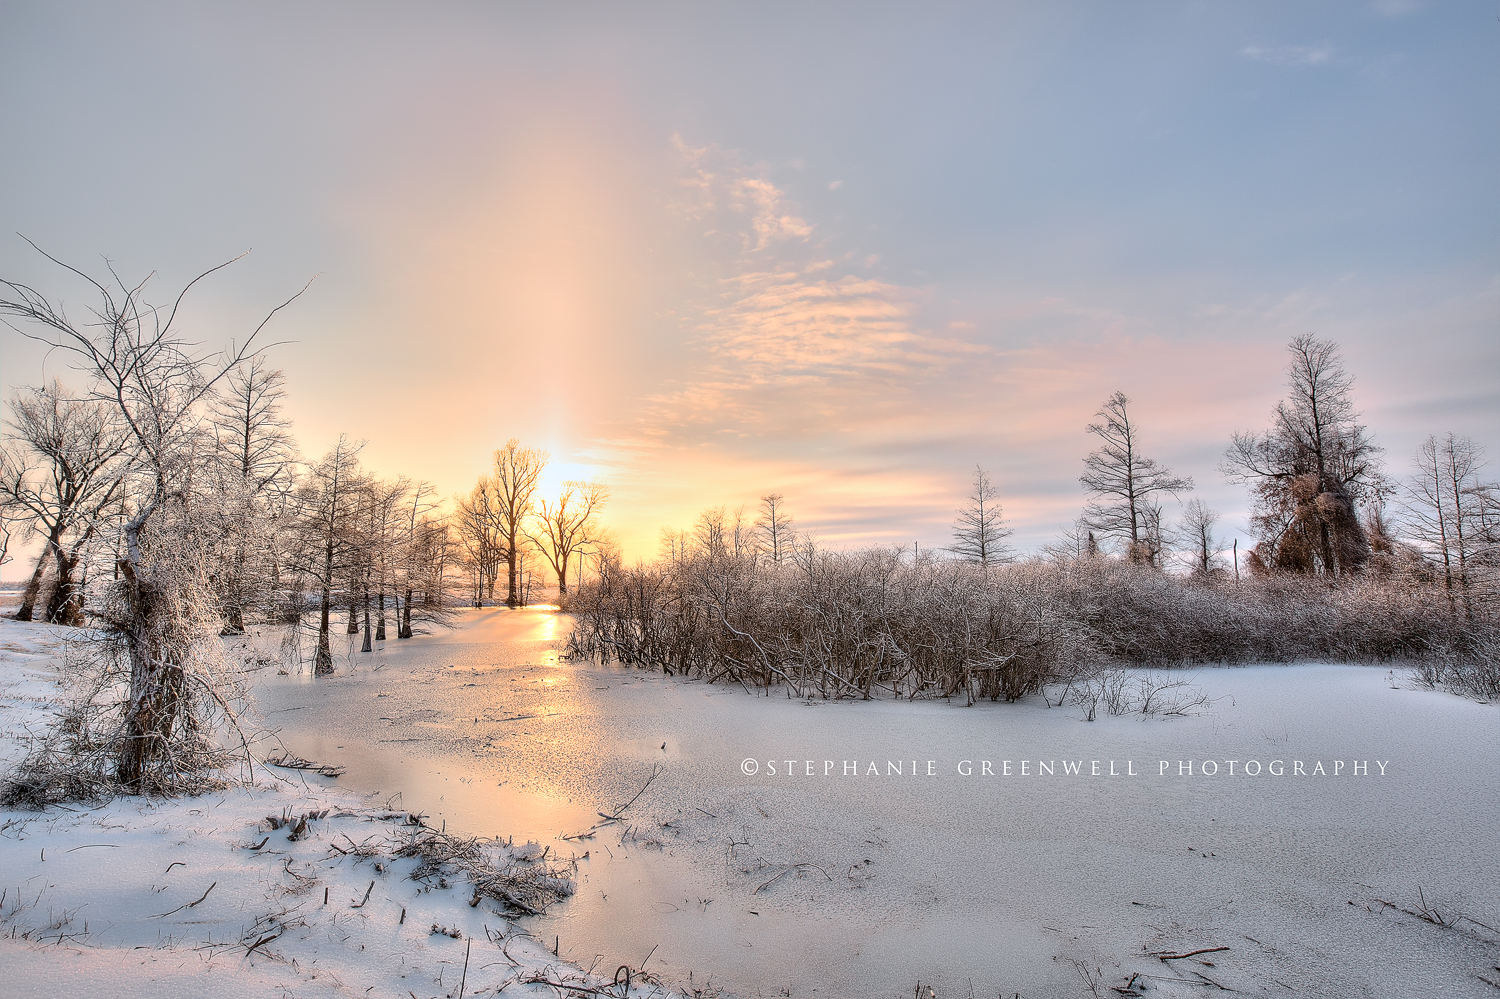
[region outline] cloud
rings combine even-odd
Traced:
[[[843,185],[844,181],[840,179],[832,181],[828,184],[828,189],[831,191],[836,191]]]
[[[1315,66],[1327,63],[1331,60],[1333,53],[1332,45],[1322,44],[1317,46],[1293,45],[1268,47],[1253,45],[1248,45],[1241,49],[1241,55],[1254,61],[1287,65]]]
[[[696,355],[680,379],[650,398],[641,425],[659,438],[665,426],[687,434],[684,443],[723,432],[741,434],[769,432],[772,427],[796,426],[803,433],[883,409],[948,368],[955,360],[986,348],[924,331],[917,320],[927,292],[868,276],[878,255],[834,254],[762,165],[744,165],[732,151],[690,145],[676,137],[673,142],[683,168],[674,207],[696,230],[702,279],[697,300],[679,314],[688,346]]]
[[[741,230],[745,248],[762,252],[778,242],[807,240],[814,230],[797,212],[784,193],[765,177],[763,171],[748,170],[740,165],[734,155],[715,146],[691,147],[675,134],[672,141],[686,168],[678,183],[678,196],[672,205],[682,217],[695,221],[703,221],[728,214],[720,224],[706,231],[705,236],[727,230]],[[747,227],[740,221],[746,218],[750,221]]]

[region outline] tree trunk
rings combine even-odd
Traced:
[[[145,523],[158,507],[160,500],[147,506],[125,528],[126,554],[117,564],[125,588],[127,615],[118,625],[124,636],[130,665],[130,695],[124,718],[124,744],[117,762],[117,776],[128,787],[149,791],[143,784],[154,765],[167,758],[171,734],[184,710],[186,679],[181,663],[173,660],[185,644],[181,620],[174,616],[174,601],[165,598],[153,582],[139,576],[139,535]]]
[[[383,642],[386,638],[385,594],[383,589],[377,594],[377,615],[375,640]]]
[[[314,676],[332,675],[334,671],[329,638],[334,547],[333,525],[331,519],[325,541],[325,563],[321,581],[320,620],[314,670]]]
[[[157,629],[152,627],[153,619],[161,613],[153,587],[139,579],[131,565],[121,565],[126,584],[130,616],[124,630],[131,669],[131,695],[125,718],[125,743],[117,762],[117,777],[128,787],[144,790],[143,783],[155,763],[165,758],[173,728],[180,713],[185,692],[185,678],[181,665],[166,660]]]
[[[372,638],[370,614],[370,593],[367,585],[363,590],[363,616],[364,634],[361,652],[372,652]]]
[[[244,575],[247,558],[246,543],[242,537],[237,541],[230,582],[225,604],[225,624],[220,635],[243,635],[245,631],[243,612]]]
[[[45,620],[49,623],[77,627],[83,623],[81,589],[73,578],[79,560],[64,552],[59,546],[53,552],[57,575],[56,581],[46,607]]]
[[[400,623],[398,627],[398,639],[408,639],[412,637],[411,620],[412,588],[406,587],[404,597],[404,601],[400,609]]]
[[[34,608],[39,595],[49,556],[54,543],[50,539],[38,558],[36,565],[23,594],[22,601],[15,615],[15,620],[29,622],[33,620]]]
[[[359,633],[358,608],[356,594],[354,589],[351,585],[349,596],[348,611],[346,633],[352,635]]]
[[[331,591],[329,586],[324,585],[321,590],[319,631],[315,655],[314,676],[332,675],[334,671],[329,637],[331,608]]]
[[[508,584],[506,605],[512,608],[518,606],[520,599],[518,588],[518,545],[514,535],[509,538],[507,565]]]

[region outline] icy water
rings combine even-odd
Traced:
[[[1205,976],[1249,994],[1387,995],[1494,995],[1477,976],[1499,961],[1494,932],[1463,922],[1450,929],[1398,911],[1425,903],[1444,917],[1500,927],[1500,714],[1495,707],[1405,686],[1385,668],[1309,665],[1206,670],[1188,674],[1213,705],[1188,718],[1105,717],[1089,724],[1076,706],[887,702],[808,703],[635,671],[559,660],[567,617],[545,610],[468,612],[459,629],[347,657],[337,678],[279,677],[261,687],[259,706],[293,752],[349,768],[340,784],[386,796],[465,833],[535,839],[578,861],[578,895],[529,927],[585,968],[642,967],[690,994],[908,997],[919,979],[944,996],[1073,996],[1096,968],[1107,992],[1140,971],[1160,995],[1201,993]],[[1228,946],[1229,950],[1169,964],[1145,953]],[[623,816],[580,840],[600,821],[600,812]]]

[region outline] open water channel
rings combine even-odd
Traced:
[[[1089,724],[1077,707],[953,702],[801,702],[615,666],[569,663],[558,654],[570,620],[548,609],[465,611],[458,628],[346,657],[336,678],[274,677],[256,695],[267,722],[295,754],[348,768],[338,783],[387,798],[457,832],[535,840],[578,862],[578,894],[528,926],[580,965],[642,967],[689,995],[910,996],[918,979],[944,996],[1076,995],[1087,968],[1119,985],[1137,970],[1157,976],[1155,995],[1199,994],[1188,972],[1147,952],[1229,946],[1192,971],[1251,994],[1380,995],[1396,980],[1405,995],[1483,995],[1475,970],[1497,954],[1476,935],[1441,931],[1370,901],[1429,901],[1500,927],[1500,728],[1495,707],[1408,687],[1383,668],[1313,665],[1201,670],[1191,680],[1213,703],[1185,718],[1104,717]],[[596,829],[601,811],[623,819]]]

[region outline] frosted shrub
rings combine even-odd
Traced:
[[[246,698],[240,671],[229,659],[218,635],[222,622],[219,598],[202,555],[203,541],[194,522],[180,509],[177,516],[141,533],[142,566],[149,570],[152,586],[131,588],[119,583],[110,589],[104,608],[105,629],[77,640],[70,648],[67,672],[72,686],[70,703],[61,712],[58,725],[34,740],[27,757],[0,782],[0,804],[38,807],[64,800],[94,799],[125,793],[164,795],[201,792],[222,786],[234,757],[215,735],[235,731],[236,707]],[[131,700],[133,664],[145,660],[159,665],[160,682],[150,687],[149,701]],[[141,761],[134,779],[127,780],[119,773],[123,758]],[[127,604],[133,598],[153,601],[152,613],[141,615]],[[130,711],[148,712],[147,723],[131,727]]]
[[[1147,564],[1095,557],[985,567],[878,548],[842,553],[804,548],[782,564],[706,550],[629,569],[613,566],[576,596],[570,654],[765,689],[779,686],[795,697],[954,697],[1014,700],[1053,684],[1113,713],[1153,700],[1149,693],[1110,683],[1108,666],[1174,667],[1193,664],[1309,660],[1422,662],[1445,654],[1463,666],[1444,668],[1444,676],[1471,676],[1475,691],[1494,675],[1495,624],[1456,617],[1438,592],[1396,579],[1355,579],[1334,587],[1322,580],[1290,577],[1234,580],[1171,576]]]

